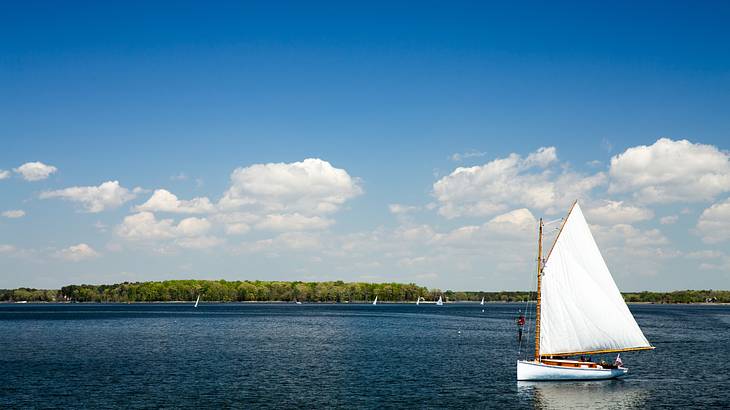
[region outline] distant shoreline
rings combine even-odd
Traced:
[[[111,301],[30,301],[20,300],[16,301],[8,300],[0,300],[0,305],[22,305],[57,304],[72,305],[76,304],[87,305],[101,304],[120,305],[137,304],[135,305],[167,304],[174,305],[195,304],[195,300],[175,301],[133,301],[129,302]],[[730,305],[730,302],[632,302],[626,301],[627,305],[688,305],[707,306]],[[292,301],[201,301],[199,305],[212,304],[239,304],[282,305],[297,305]],[[335,302],[328,301],[323,302],[302,302],[303,305],[366,305],[373,303],[370,301]],[[416,301],[381,301],[377,305],[407,305],[411,304],[415,305]],[[445,305],[480,305],[479,301],[451,301],[443,303]],[[524,304],[524,301],[485,301],[484,305],[507,304]],[[435,305],[434,301],[425,303],[421,302],[422,305]],[[534,300],[528,302],[535,304]]]
[[[125,303],[129,302],[160,303],[182,303],[191,302],[199,298],[201,302],[292,303],[299,301],[305,303],[369,303],[377,298],[380,303],[414,303],[418,299],[426,303],[432,303],[440,298],[447,303],[480,302],[525,302],[535,299],[535,291],[458,291],[429,288],[412,283],[380,283],[335,281],[315,282],[289,281],[273,281],[185,280],[167,280],[163,281],[133,282],[95,285],[91,284],[70,285],[57,289],[43,289],[21,288],[0,290],[0,302],[104,302]],[[707,304],[730,303],[730,290],[679,290],[670,292],[622,292],[623,299],[628,303],[667,304]]]

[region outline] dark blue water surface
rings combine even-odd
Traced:
[[[722,407],[730,405],[730,306],[634,305],[630,307],[649,340],[658,348],[654,351],[621,354],[630,374],[619,381],[516,383],[515,366],[517,355],[515,317],[519,304],[486,304],[483,311],[478,304],[422,305],[201,304],[196,310],[189,304],[32,304],[24,305],[0,305],[0,408],[139,408],[222,407],[249,408],[273,407],[426,408],[605,408]]]

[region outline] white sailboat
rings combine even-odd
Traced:
[[[589,361],[567,360],[569,356],[585,355],[654,349],[645,337],[625,303],[596,244],[581,210],[576,200],[563,223],[557,237],[545,260],[542,259],[542,239],[543,223],[541,218],[539,225],[537,299],[535,327],[535,349],[534,360],[517,360],[517,380],[587,380],[616,378],[625,375],[628,371],[618,359],[613,365],[600,364]]]
[[[480,305],[484,305],[485,299],[483,296],[480,303]]]
[[[421,298],[420,295],[417,299],[416,303],[417,307],[420,303]]]
[[[200,295],[198,295],[195,303],[194,307],[197,308],[200,300]]]
[[[437,306],[442,306],[443,304],[442,296],[439,296],[439,298],[436,303]]]
[[[377,305],[378,296],[376,296],[372,304],[375,305]]]

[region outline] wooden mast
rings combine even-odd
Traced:
[[[536,315],[536,319],[535,323],[536,327],[535,334],[535,360],[540,362],[540,323],[541,301],[541,293],[542,259],[542,248],[543,226],[543,221],[540,217],[539,224],[538,253],[537,262],[537,292]]]

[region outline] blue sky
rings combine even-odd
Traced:
[[[61,8],[50,1],[0,4],[0,169],[8,172],[0,185],[0,216],[0,287],[36,286],[192,277],[202,278],[412,281],[445,289],[521,289],[530,286],[534,241],[529,219],[562,214],[567,196],[578,196],[621,289],[727,288],[730,272],[727,236],[716,233],[730,228],[730,167],[728,157],[730,126],[730,7],[724,2],[587,5],[583,3],[496,5],[476,3],[370,3],[360,6],[337,3],[166,4],[78,2]],[[161,188],[185,202],[199,197],[209,200],[170,208],[170,195],[158,194],[156,206],[141,207]],[[37,162],[44,178],[29,182],[20,165]],[[239,202],[223,209],[225,193]],[[539,162],[526,160],[544,146]],[[468,177],[456,169],[473,166]],[[498,161],[519,155],[509,166]],[[240,181],[230,179],[241,168]]]

